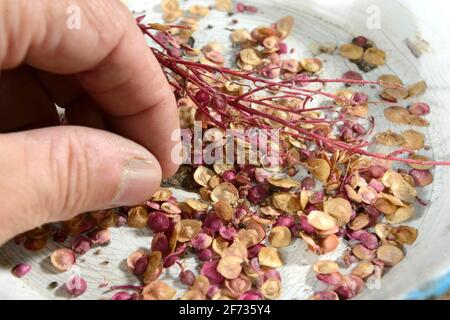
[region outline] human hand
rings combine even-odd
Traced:
[[[171,159],[171,151],[178,142],[171,140],[172,132],[179,127],[175,98],[158,63],[145,42],[131,14],[119,0],[0,0],[0,177],[0,245],[17,234],[45,223],[69,219],[82,212],[117,206],[135,205],[149,197],[160,184],[161,176],[168,177],[177,170],[176,159]],[[66,118],[71,126],[55,126],[59,121],[54,103],[66,109]],[[73,29],[66,23],[79,12],[80,28]],[[69,8],[75,9],[71,18],[68,13]]]

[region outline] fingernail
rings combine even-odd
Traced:
[[[131,159],[126,165],[123,174],[118,194],[112,202],[114,206],[129,206],[136,205],[151,197],[156,188],[160,185],[161,179],[161,171],[159,165],[156,161],[137,159]]]

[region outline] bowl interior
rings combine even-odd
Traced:
[[[448,29],[449,23],[444,19],[438,24],[439,14],[426,7],[426,1],[415,1],[406,6],[398,1],[335,0],[331,1],[293,0],[260,0],[245,2],[257,6],[258,14],[237,14],[233,17],[214,11],[207,17],[200,21],[199,30],[195,35],[197,48],[211,41],[219,41],[231,62],[236,52],[230,45],[228,28],[252,28],[262,25],[269,25],[285,15],[295,16],[296,27],[288,42],[289,48],[297,48],[291,57],[298,58],[316,55],[325,62],[324,78],[334,78],[349,70],[358,70],[355,65],[336,55],[316,54],[319,44],[347,44],[353,36],[364,35],[373,40],[387,53],[387,64],[364,75],[367,80],[376,80],[379,75],[388,73],[398,75],[406,84],[426,79],[429,89],[426,94],[418,99],[428,102],[433,110],[428,118],[432,126],[422,129],[413,128],[424,133],[430,150],[421,153],[437,160],[450,159],[449,145],[450,129],[447,123],[449,119],[450,81],[448,75],[450,60],[448,55],[449,41],[443,37],[443,30]],[[122,228],[113,230],[113,239],[110,245],[100,248],[99,255],[92,250],[81,258],[77,268],[62,274],[55,274],[47,256],[57,247],[51,243],[39,254],[31,254],[10,242],[0,249],[0,286],[7,289],[0,292],[0,298],[68,298],[63,289],[48,290],[47,285],[54,280],[61,285],[74,273],[81,273],[88,283],[89,290],[81,299],[104,299],[112,295],[99,287],[104,283],[115,285],[134,283],[134,277],[128,275],[124,259],[132,252],[140,248],[148,248],[152,237],[150,231]],[[407,254],[403,262],[390,270],[383,278],[380,284],[364,291],[360,298],[376,299],[399,298],[405,297],[408,292],[441,275],[450,269],[448,245],[450,244],[449,209],[450,200],[445,195],[449,187],[450,169],[439,167],[434,170],[434,184],[420,191],[420,197],[430,203],[426,206],[417,205],[417,216],[407,224],[419,228],[419,237],[415,244],[407,248]],[[345,248],[342,244],[338,251],[329,255],[318,257],[308,251],[304,243],[297,240],[293,245],[283,251],[287,264],[281,268],[283,283],[282,299],[303,299],[308,297],[314,289],[320,288],[311,269],[311,264],[318,259],[338,258]],[[129,0],[128,5],[137,14],[146,13],[149,21],[161,22],[161,12],[158,1],[142,0]],[[430,50],[418,59],[407,48],[405,39],[414,40],[419,35],[429,42]],[[408,130],[409,126],[393,126],[385,121],[382,115],[383,106],[373,106],[370,111],[376,120],[377,130],[383,131],[389,128],[395,131]],[[21,280],[11,277],[9,271],[14,264],[25,261],[32,264],[34,272]],[[173,267],[164,274],[164,279],[181,292],[185,288],[177,282],[179,268]],[[177,196],[182,199],[193,195],[176,189]],[[214,1],[199,0],[188,3],[209,4]],[[188,258],[186,266],[194,268],[195,262]],[[233,18],[239,20],[236,25],[229,24]]]

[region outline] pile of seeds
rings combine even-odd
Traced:
[[[385,65],[386,53],[382,50],[376,47],[374,42],[370,40],[363,36],[354,37],[351,43],[340,45],[339,52],[341,56],[346,58],[357,65],[359,69],[363,71],[368,72],[377,68],[377,67]]]
[[[129,270],[140,282],[139,286],[115,285],[113,300],[145,299],[150,300],[173,299],[177,291],[160,279],[165,268],[180,268],[179,281],[187,287],[180,299],[239,299],[250,300],[279,298],[282,288],[282,276],[276,269],[285,263],[281,250],[296,241],[304,241],[312,252],[321,255],[335,251],[342,241],[350,247],[338,261],[322,260],[311,266],[327,289],[313,295],[311,299],[350,299],[360,293],[366,285],[379,281],[386,269],[398,264],[404,258],[405,246],[413,244],[418,236],[417,229],[401,224],[414,217],[416,201],[421,203],[416,188],[430,185],[433,179],[431,170],[434,165],[448,165],[448,162],[434,162],[416,152],[426,147],[424,135],[412,129],[397,133],[390,131],[379,133],[372,139],[374,119],[368,116],[370,102],[367,94],[357,90],[360,85],[375,85],[385,104],[401,102],[426,92],[426,85],[423,81],[406,88],[398,77],[386,74],[375,82],[365,81],[360,73],[348,71],[340,79],[321,79],[316,77],[325,65],[318,58],[282,59],[288,50],[285,40],[294,28],[294,19],[288,16],[269,26],[258,27],[252,30],[236,29],[230,33],[232,45],[240,50],[234,67],[226,67],[220,43],[210,43],[201,48],[195,48],[194,34],[198,27],[198,20],[208,15],[211,10],[233,12],[232,1],[217,0],[214,7],[195,5],[183,12],[177,0],[163,0],[163,19],[169,24],[143,24],[143,17],[137,20],[143,32],[156,42],[153,50],[177,96],[182,128],[193,130],[194,121],[202,121],[204,149],[223,135],[224,129],[277,128],[281,130],[281,142],[276,151],[281,156],[281,163],[275,167],[263,162],[247,165],[229,164],[182,166],[180,184],[198,191],[198,199],[177,200],[169,189],[160,189],[146,202],[136,207],[86,213],[66,222],[44,226],[17,237],[16,242],[33,251],[41,250],[50,238],[67,246],[51,254],[52,265],[62,273],[75,265],[78,258],[96,246],[110,242],[109,227],[149,228],[154,234],[150,248],[131,252],[127,259]],[[340,47],[340,54],[368,70],[385,63],[385,53],[361,36]],[[421,126],[429,125],[424,118],[430,111],[428,103],[411,103],[407,109],[397,105],[385,108],[385,118],[394,123]],[[74,275],[65,287],[72,296],[79,296],[87,290],[86,280]],[[370,153],[364,148],[375,143],[400,147],[389,154]],[[187,270],[183,261],[187,255],[196,257],[199,270]],[[12,271],[19,278],[30,271],[29,265],[19,264]],[[253,13],[258,9],[239,2],[236,12]],[[325,91],[328,83],[341,83],[345,87],[333,93]],[[412,170],[394,169],[395,161],[407,163]],[[319,106],[310,104],[315,97],[327,98],[327,103]],[[244,144],[247,151],[254,142],[235,137],[236,143]],[[303,167],[309,174],[299,179],[297,174]]]

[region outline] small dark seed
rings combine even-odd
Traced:
[[[55,289],[58,285],[59,284],[55,281],[54,281],[50,283],[47,288],[50,290],[51,290]]]
[[[93,254],[97,256],[101,254],[101,250],[99,249],[97,250],[93,253]]]
[[[110,262],[106,260],[100,263],[102,265],[108,265],[109,263]]]

